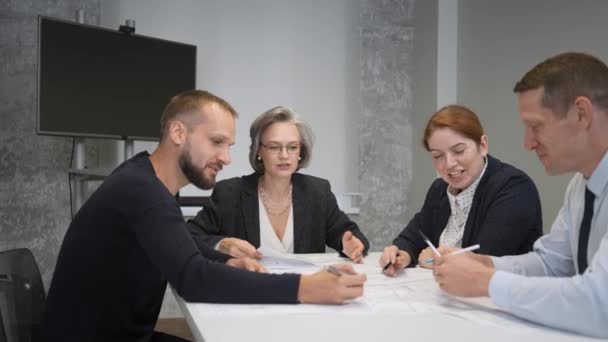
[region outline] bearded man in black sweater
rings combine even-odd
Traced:
[[[188,231],[175,196],[179,189],[190,183],[204,189],[213,187],[217,173],[230,161],[229,148],[234,142],[236,112],[226,101],[208,92],[195,90],[182,93],[171,99],[161,117],[161,137],[158,148],[150,155],[145,151],[119,165],[75,215],[63,241],[48,296],[41,336],[43,341],[167,341],[179,339],[153,331],[168,281],[185,301],[223,303],[342,303],[362,295],[365,276],[356,274],[349,265],[337,265],[343,274],[339,276],[323,271],[311,275],[254,273],[247,270],[261,271],[262,267],[252,259],[235,259],[210,249],[199,250]]]

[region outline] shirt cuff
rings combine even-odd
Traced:
[[[509,269],[508,264],[509,263],[505,261],[504,258],[492,256],[489,257],[491,258],[495,269],[498,270],[507,270]]]
[[[495,272],[490,281],[489,288],[489,295],[491,299],[497,306],[508,309],[510,302],[511,298],[509,296],[509,289],[513,287],[510,285],[519,281],[518,278],[521,277],[515,274],[499,270]]]
[[[222,242],[223,239],[219,240],[214,246],[213,249],[217,251],[219,251],[219,247],[221,242]]]

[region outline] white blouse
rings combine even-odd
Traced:
[[[485,164],[482,171],[476,180],[467,188],[456,195],[453,195],[448,185],[447,193],[451,209],[451,214],[448,220],[448,222],[440,237],[439,245],[462,247],[462,240],[464,232],[464,228],[469,214],[474,195],[479,183],[485,172],[487,167],[487,159],[485,159]]]
[[[261,197],[258,196],[259,208],[260,238],[260,249],[265,250],[269,249],[281,253],[294,253],[293,242],[294,237],[293,233],[293,205],[290,206],[286,229],[282,240],[279,239],[275,232],[265,209],[263,205]]]

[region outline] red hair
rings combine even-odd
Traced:
[[[423,145],[427,151],[430,151],[428,140],[435,130],[443,128],[449,128],[474,141],[479,145],[484,134],[483,128],[476,114],[467,107],[459,105],[449,105],[434,113],[427,123],[422,141]]]

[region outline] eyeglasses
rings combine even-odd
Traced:
[[[296,143],[286,145],[274,144],[269,144],[267,145],[262,143],[261,145],[265,148],[270,152],[274,154],[280,154],[284,147],[286,151],[289,154],[297,154],[300,150],[300,144],[296,144]]]

